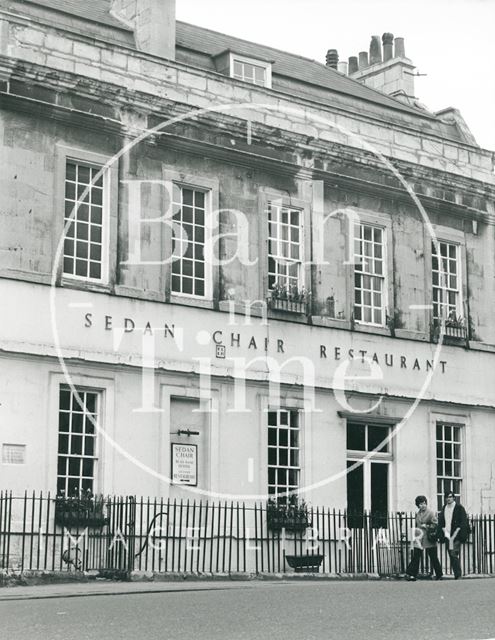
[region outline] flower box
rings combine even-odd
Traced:
[[[283,312],[303,314],[307,314],[307,310],[308,306],[307,302],[301,301],[296,301],[288,299],[268,298],[268,305],[270,309]]]
[[[270,531],[277,532],[284,530],[288,532],[296,533],[305,531],[311,524],[306,504],[303,500],[299,501],[296,495],[291,495],[287,500],[282,498],[278,500],[270,498],[267,503],[267,526]]]
[[[97,528],[101,528],[109,523],[109,518],[106,512],[106,506],[103,498],[85,495],[78,497],[67,497],[63,496],[57,496],[55,503],[55,521],[59,526],[84,529],[88,527]]]
[[[268,517],[267,522],[268,529],[273,532],[280,532],[283,528],[288,532],[296,533],[305,531],[311,524],[307,517],[297,518],[285,517]]]
[[[451,316],[448,319],[435,321],[432,325],[432,341],[436,343],[439,342],[441,334],[443,333],[443,342],[446,344],[452,344],[467,343],[468,339],[468,323],[464,318]]]
[[[273,288],[269,290],[267,298],[267,306],[273,310],[291,313],[305,314],[309,314],[309,306],[311,294],[304,287],[300,290],[295,286],[288,286],[280,284],[276,284]]]

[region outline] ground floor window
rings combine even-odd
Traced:
[[[436,449],[437,471],[437,506],[439,511],[443,507],[445,493],[451,491],[455,494],[457,501],[460,501],[462,485],[462,425],[451,424],[442,422],[437,422],[436,427]]]
[[[365,521],[365,514],[370,513],[372,527],[386,527],[389,508],[389,495],[390,473],[392,459],[391,446],[387,439],[390,434],[391,427],[387,425],[348,421],[347,426],[347,502],[348,524],[351,528],[362,527]]]
[[[98,418],[100,397],[99,392],[81,389],[77,389],[80,402],[75,394],[68,385],[61,385],[59,392],[58,460],[57,471],[57,493],[67,496],[79,495],[83,492],[94,492],[96,458],[96,432],[94,424]]]
[[[298,491],[300,479],[300,439],[299,412],[295,410],[284,410],[268,411],[268,492],[270,496],[283,498]]]

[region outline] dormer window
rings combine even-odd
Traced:
[[[226,50],[214,57],[216,69],[219,72],[241,81],[268,88],[272,87],[272,67],[273,61],[266,59],[253,58],[236,52],[231,50]]]
[[[242,81],[261,86],[271,88],[271,63],[246,57],[231,53],[230,56],[230,73],[231,77]]]

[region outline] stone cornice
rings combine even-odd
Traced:
[[[220,160],[235,163],[252,169],[269,171],[308,180],[321,180],[331,187],[359,194],[366,194],[411,203],[411,196],[389,170],[378,162],[358,163],[358,150],[338,144],[327,145],[326,156],[336,164],[345,159],[363,172],[372,171],[383,176],[381,181],[350,175],[334,170],[326,170],[312,166],[301,166],[295,158],[283,159],[275,147],[269,156],[266,148],[244,144],[243,148],[202,139],[192,139],[187,136],[163,132],[150,138],[149,143],[162,145],[195,155],[200,154]],[[0,91],[0,105],[5,108],[54,119],[69,125],[114,135],[123,140],[137,134],[128,129],[122,121],[106,117]],[[427,211],[442,213],[457,217],[495,223],[495,216],[484,210],[426,194],[416,193]],[[421,169],[425,175],[416,173],[418,167],[402,163],[399,169],[408,182],[419,185],[423,191],[427,183],[432,183],[445,188],[445,175],[433,175],[432,170]],[[495,197],[495,187],[464,178],[461,184],[457,184],[458,176],[449,175],[451,192],[458,190],[478,198]],[[289,149],[286,142],[283,148]],[[394,166],[399,163],[391,160]]]

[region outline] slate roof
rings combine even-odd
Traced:
[[[181,47],[202,52],[211,56],[215,56],[227,50],[231,50],[237,54],[272,61],[272,74],[283,76],[365,100],[370,101],[382,106],[401,110],[409,113],[429,117],[424,111],[417,109],[348,77],[325,65],[314,60],[234,37],[201,27],[177,21],[176,44]]]
[[[400,119],[415,120],[428,130],[444,137],[465,142],[465,137],[456,125],[443,122],[433,114],[396,99],[346,76],[318,61],[201,27],[177,21],[176,30],[177,60],[210,70],[216,71],[214,57],[228,50],[249,57],[265,59],[272,62],[273,85],[275,89],[328,105],[335,104],[335,94],[354,98],[354,103],[349,108],[355,111],[366,111],[366,106],[375,113],[387,117],[382,110],[386,109],[391,117],[394,112]],[[84,33],[135,47],[133,30],[110,13],[111,0],[0,0],[0,7],[10,6],[18,8],[20,4],[24,11],[49,9],[60,18],[55,23],[69,28],[82,30],[80,19],[86,21]]]

